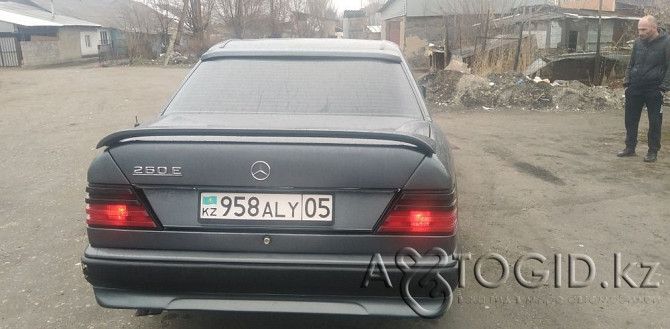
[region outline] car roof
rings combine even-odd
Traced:
[[[231,39],[218,44],[210,48],[202,57],[203,61],[219,58],[230,57],[318,57],[341,58],[362,58],[388,60],[395,62],[402,62],[402,55],[400,49],[395,43],[384,40],[325,39],[263,39],[243,40]]]

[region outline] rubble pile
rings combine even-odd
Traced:
[[[494,73],[485,78],[458,71],[445,70],[438,72],[432,72],[419,79],[419,84],[426,86],[427,90],[427,100],[441,106],[451,106],[473,108],[482,108],[486,110],[510,108],[519,108],[529,110],[575,111],[601,111],[609,109],[623,108],[623,91],[604,87],[589,87],[578,81],[553,81],[537,78],[531,79],[518,72]]]
[[[427,96],[428,100],[441,105],[446,105],[451,104],[452,100],[457,99],[456,94],[455,95],[457,85],[460,81],[464,73],[457,71],[446,70],[436,73],[430,73],[426,75],[419,80],[419,85],[424,85],[427,89]]]
[[[193,64],[197,62],[197,59],[182,54],[176,51],[174,51],[170,57],[170,60],[168,64],[175,65],[188,65]],[[162,53],[161,55],[160,53],[158,60],[161,65],[165,60],[166,53]]]

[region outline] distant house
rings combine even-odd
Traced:
[[[294,11],[291,14],[292,33],[289,37],[325,38],[337,38],[336,30],[339,20],[334,18],[322,17],[316,16],[306,13]]]
[[[598,44],[604,49],[624,48],[627,41],[635,37],[634,26],[645,10],[655,0],[602,0],[602,17],[600,25],[600,37],[598,41],[598,10],[601,0],[495,0],[471,1],[435,0],[388,0],[380,9],[382,21],[381,38],[398,43],[411,64],[416,67],[425,67],[429,62],[430,51],[426,51],[430,45],[443,46],[446,34],[449,41],[449,49],[453,54],[463,56],[473,56],[497,47],[510,48],[512,52],[516,52],[513,39],[519,39],[520,29],[524,28],[522,36],[526,43],[532,43],[536,45],[527,49],[536,49],[539,55],[556,55],[568,53],[582,53],[595,52]]]
[[[0,67],[19,66],[31,66],[61,64],[80,60],[85,57],[97,55],[97,45],[101,42],[98,37],[103,30],[99,24],[60,15],[55,15],[48,11],[35,7],[12,2],[0,2]]]
[[[563,4],[559,7],[552,8],[551,12],[543,13],[530,17],[530,26],[526,25],[526,30],[530,30],[537,41],[538,54],[536,62],[526,69],[527,74],[535,73],[552,79],[567,80],[577,80],[599,84],[601,78],[614,79],[624,76],[629,57],[630,47],[628,42],[636,37],[636,24],[640,17],[645,14],[643,10],[635,10],[635,7],[627,7],[614,0],[603,0],[603,10],[600,16],[596,9],[599,5],[592,2],[585,2],[581,4],[574,1]],[[600,74],[596,78],[594,68],[598,48],[600,52]]]
[[[348,39],[367,39],[366,22],[366,13],[362,10],[345,10],[343,13],[343,38]]]
[[[599,23],[601,32],[600,39],[601,48],[623,47],[628,40],[635,38],[634,26],[641,16],[627,16],[613,10],[615,2],[614,0],[603,0],[603,8],[608,8],[608,11],[603,10],[599,20],[598,12],[590,9],[589,2],[583,2],[580,6],[588,9],[575,8],[575,1],[562,3],[560,7],[546,7],[539,11],[525,15],[514,15],[499,19],[492,20],[492,25],[513,26],[519,27],[524,22],[524,33],[533,35],[537,43],[537,48],[552,53],[595,52],[598,44],[598,29]],[[497,31],[492,28],[493,34]]]
[[[131,0],[54,0],[54,9],[57,14],[61,14],[76,18],[93,22],[102,26],[101,34],[97,37],[100,42],[96,44],[102,53],[110,51],[121,56],[127,55],[129,51],[146,58],[156,56],[164,50],[167,43],[169,28],[176,28],[176,23],[170,18],[164,19],[163,15],[155,10],[139,2]],[[31,2],[40,7],[51,9],[51,0],[9,0],[17,2]]]
[[[382,22],[381,27],[381,38],[398,44],[409,61],[416,66],[420,66],[429,64],[427,53],[429,44],[443,45],[445,36],[445,17],[450,18],[458,17],[467,19],[484,17],[488,14],[494,17],[512,13],[521,6],[525,6],[529,8],[545,5],[545,0],[500,0],[470,1],[436,0],[388,0],[379,10]],[[461,31],[449,31],[453,41]],[[470,27],[461,32],[472,34],[476,29]],[[453,26],[455,20],[452,18],[450,26]],[[471,41],[463,37],[464,42]],[[466,43],[461,46],[471,46]]]
[[[523,63],[529,65],[518,67],[527,75],[535,74],[554,80],[578,80],[588,83],[599,83],[599,78],[615,79],[623,76],[629,58],[630,46],[628,42],[636,37],[636,23],[644,13],[642,7],[622,5],[618,0],[602,0],[603,10],[599,16],[597,9],[600,5],[600,1],[562,1],[559,6],[547,6],[530,14],[509,16],[495,20],[494,25],[513,26],[518,30],[523,25],[524,36],[532,36],[529,42],[534,43],[535,50],[532,63]],[[598,48],[599,50],[600,71],[597,77],[595,67]]]
[[[554,20],[551,24],[559,30],[559,37],[551,41],[550,47],[569,52],[595,52],[598,44],[598,24],[599,18],[597,13],[569,13],[565,12],[563,22]],[[624,47],[628,40],[634,39],[636,35],[632,31],[636,31],[636,24],[640,17],[620,16],[613,13],[604,13],[601,17],[601,31],[600,42],[601,48]]]

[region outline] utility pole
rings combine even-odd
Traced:
[[[523,32],[525,21],[521,20],[520,32],[517,47],[517,49],[514,66],[514,71],[517,71],[519,66],[520,56],[522,44],[523,34]]]
[[[524,0],[523,4],[523,15],[521,19],[521,23],[518,42],[517,46],[517,50],[515,58],[514,71],[518,71],[522,46],[523,34],[524,27],[526,16],[526,9],[527,11],[526,1]],[[529,30],[530,32],[530,27]]]
[[[444,25],[445,29],[444,42],[444,68],[445,68],[450,64],[451,58],[451,51],[449,45],[449,18],[447,13],[445,13],[444,16]]]
[[[486,52],[488,37],[489,26],[490,18],[490,7],[487,12],[486,23],[485,28],[483,41],[482,48],[482,52],[484,53]]]
[[[602,17],[602,10],[603,0],[599,0],[598,24],[597,35],[596,50],[596,54],[594,62],[594,85],[601,85],[602,81],[601,68],[601,44],[600,46],[601,41]]]
[[[178,24],[177,30],[173,34],[171,42],[169,44],[164,63],[164,66],[167,66],[170,60],[173,55],[174,49],[174,45],[179,43],[179,41],[181,38],[181,31],[183,27],[186,14],[188,7],[188,0],[183,0],[183,6],[182,10]]]

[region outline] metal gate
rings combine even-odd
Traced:
[[[0,37],[0,67],[19,67],[18,53],[15,38],[11,37]]]

